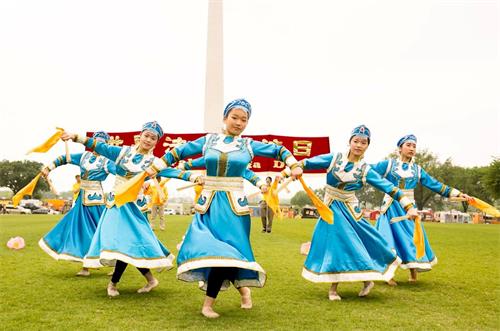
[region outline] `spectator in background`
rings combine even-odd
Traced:
[[[265,200],[264,199],[260,201],[261,220],[262,222],[262,233],[271,233],[274,214],[272,210],[267,204]],[[272,178],[267,176],[266,181],[267,187],[271,187],[272,182]]]
[[[163,193],[163,198],[159,193],[157,188],[154,184],[149,186],[147,192],[151,198],[151,216],[149,220],[152,229],[154,229],[154,223],[157,217],[159,218],[160,222],[160,230],[164,231],[165,227],[164,214],[164,209],[166,205],[168,198],[168,191],[166,186],[166,182],[170,179],[165,178],[160,181],[160,187]]]

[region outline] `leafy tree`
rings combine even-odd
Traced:
[[[325,187],[323,187],[321,188],[315,189],[314,192],[318,198],[319,197],[322,201],[323,200],[325,193]]]
[[[29,183],[40,171],[43,166],[42,163],[30,161],[12,161],[4,160],[0,162],[0,186],[6,186],[10,188],[15,192],[17,192]],[[34,191],[33,197],[37,198],[41,198],[41,192],[48,191],[49,189],[48,185],[42,178],[38,183]]]
[[[293,206],[304,207],[305,205],[312,204],[312,202],[309,197],[305,191],[299,191],[292,197],[291,202],[291,203]]]
[[[370,185],[365,185],[362,189],[356,192],[356,195],[360,202],[361,207],[365,208],[372,209],[376,207],[381,207],[384,193],[376,189]]]
[[[484,171],[482,178],[482,182],[491,196],[495,200],[500,199],[500,158],[495,158],[490,164]]]
[[[489,203],[492,203],[492,197],[484,184],[483,179],[485,171],[487,167],[479,167],[467,168],[455,167],[454,171],[458,174],[454,180],[449,183],[449,185],[458,189],[472,196],[476,197]],[[464,212],[467,212],[469,206],[466,202],[462,202],[462,207]]]

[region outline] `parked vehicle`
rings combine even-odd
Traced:
[[[316,207],[306,205],[306,206],[303,207],[302,212],[301,214],[302,218],[318,218],[319,216],[319,214],[316,208]]]
[[[167,215],[176,215],[176,213],[174,209],[172,209],[166,208],[168,209],[164,209],[164,214]]]
[[[10,204],[5,206],[6,210],[5,208],[7,214],[31,214],[31,210],[26,208],[20,207],[21,206],[14,207],[14,206]]]
[[[39,207],[41,208],[34,209],[32,210],[32,214],[48,214],[50,213],[50,209],[45,207]]]
[[[33,214],[33,211],[39,209],[43,207],[39,206],[38,206],[32,203],[27,203],[21,206],[24,208],[29,209],[32,211]]]

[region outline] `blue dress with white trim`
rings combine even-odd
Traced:
[[[203,154],[207,174],[202,192],[195,206],[196,213],[188,229],[178,255],[177,261],[178,265],[177,278],[181,280],[190,282],[199,281],[203,282],[202,289],[206,290],[206,281],[212,267],[237,267],[237,274],[234,283],[236,287],[248,286],[259,287],[264,286],[266,279],[265,271],[255,260],[250,241],[250,229],[251,225],[250,212],[247,199],[243,190],[243,177],[247,178],[255,185],[259,187],[265,183],[256,176],[250,176],[246,169],[254,156],[261,156],[273,158],[280,160],[291,166],[295,165],[297,161],[286,148],[272,143],[262,143],[249,138],[235,137],[223,134],[209,134],[198,139],[175,148],[161,158],[169,165],[197,154]],[[231,284],[225,279],[222,289],[227,288]]]
[[[174,257],[170,252],[159,240],[153,232],[148,221],[144,216],[135,202],[130,202],[118,208],[114,202],[114,194],[112,191],[108,196],[105,210],[102,215],[88,252],[84,259],[84,267],[97,268],[104,266],[114,266],[117,259],[140,268],[164,270],[172,268]],[[116,176],[115,189],[119,185],[152,165],[156,161],[160,161],[152,154],[143,154],[138,152],[136,147],[128,146],[113,146],[100,142],[96,142],[91,138],[79,138],[78,141],[85,144],[87,148],[92,148],[98,153],[115,162],[116,166]],[[167,168],[158,175],[165,177],[189,180],[190,173],[171,168]]]
[[[406,213],[399,204],[393,202],[391,197],[386,195],[383,201],[381,212],[376,224],[377,229],[396,252],[402,261],[401,268],[404,269],[414,268],[418,271],[429,271],[437,263],[437,259],[429,243],[427,235],[422,223],[425,246],[425,255],[419,259],[416,258],[416,248],[413,242],[414,229],[415,223],[406,217]],[[419,183],[433,191],[445,197],[457,196],[461,193],[459,191],[443,184],[431,176],[423,169],[418,165],[412,161],[408,163],[397,159],[392,159],[379,162],[373,168],[382,176],[401,189],[408,198],[414,203],[414,190]]]
[[[325,193],[325,202],[333,212],[334,218],[334,224],[329,224],[319,218],[314,230],[309,253],[304,264],[302,275],[305,279],[314,282],[336,282],[390,280],[393,276],[400,262],[396,254],[372,225],[362,217],[362,213],[355,192],[367,183],[399,200],[407,208],[411,207],[409,200],[405,198],[400,190],[388,181],[382,178],[367,164],[362,160],[355,163],[348,161],[347,154],[339,153],[329,153],[310,158],[302,161],[305,169],[327,169]]]
[[[44,251],[56,260],[65,260],[79,262],[83,262],[83,259],[88,250],[100,218],[105,208],[105,197],[101,183],[110,174],[115,174],[115,166],[113,162],[103,157],[90,152],[69,155],[71,160],[67,160],[65,155],[59,157],[47,167],[51,170],[66,164],[71,164],[79,166],[81,179],[80,191],[74,205],[64,217],[60,220],[56,226],[41,239],[38,244]]]

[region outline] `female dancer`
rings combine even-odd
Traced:
[[[402,262],[400,266],[403,269],[410,269],[410,276],[409,281],[414,283],[417,279],[417,272],[428,271],[437,263],[437,259],[428,241],[427,235],[423,229],[425,248],[425,255],[419,259],[416,258],[416,249],[413,242],[414,228],[414,222],[409,220],[405,212],[399,204],[394,204],[393,199],[387,195],[384,198],[381,213],[376,224],[377,229],[388,243],[391,248],[395,249]],[[385,160],[380,162],[374,166],[374,170],[389,181],[400,188],[409,199],[414,203],[414,190],[419,183],[433,191],[445,197],[462,197],[466,199],[471,199],[469,196],[439,182],[413,161],[416,151],[417,139],[412,133],[401,138],[397,144],[399,151],[400,157],[396,159]],[[388,281],[388,285],[397,285],[395,281],[392,279]]]
[[[327,169],[325,197],[325,202],[334,213],[334,224],[328,224],[320,218],[317,223],[313,235],[310,250],[305,262],[302,275],[306,279],[313,282],[325,282],[332,283],[329,293],[329,299],[333,301],[342,299],[337,292],[338,282],[364,281],[364,286],[359,293],[360,298],[368,295],[376,280],[387,280],[391,279],[400,262],[399,258],[390,248],[387,243],[371,224],[363,218],[355,192],[367,183],[388,194],[399,202],[404,210],[408,210],[408,217],[417,217],[417,212],[410,202],[397,187],[382,178],[362,160],[364,153],[370,144],[370,130],[362,124],[354,129],[349,140],[349,151],[345,153],[333,153],[321,155],[300,161],[305,169]]]
[[[39,240],[39,246],[48,254],[56,260],[65,260],[79,262],[83,263],[83,259],[88,250],[100,218],[105,208],[105,197],[101,183],[106,179],[109,174],[115,174],[115,164],[107,159],[94,153],[85,151],[87,152],[76,154],[71,154],[69,161],[65,155],[60,156],[49,165],[42,169],[43,176],[47,177],[49,172],[60,166],[67,164],[72,164],[80,167],[81,180],[80,189],[74,204],[71,209],[52,230]],[[109,135],[104,132],[100,131],[94,133],[93,138],[97,141],[105,142],[109,140]],[[88,268],[84,268],[76,274],[79,276],[90,276]]]
[[[107,292],[110,297],[118,296],[117,284],[129,262],[137,268],[147,280],[147,284],[137,291],[144,294],[160,284],[150,271],[150,268],[163,270],[172,268],[172,262],[174,257],[164,245],[157,238],[150,227],[148,221],[140,211],[135,202],[130,202],[118,208],[114,202],[114,194],[110,193],[107,200],[107,208],[102,215],[88,252],[84,259],[84,267],[97,268],[104,265],[115,266],[111,281],[108,285]],[[96,140],[65,132],[62,136],[63,140],[71,139],[84,145],[109,159],[114,161],[116,165],[116,177],[115,188],[122,183],[160,160],[154,156],[152,152],[158,141],[163,136],[163,130],[157,122],[148,122],[143,126],[138,145],[134,146],[112,146]],[[188,180],[195,180],[194,176],[187,172],[166,167],[159,175],[166,177],[173,177]]]
[[[207,291],[201,313],[207,318],[216,318],[220,316],[212,309],[221,287],[226,289],[231,281],[241,294],[241,307],[248,309],[252,307],[251,294],[249,286],[258,287],[264,286],[266,275],[262,267],[255,261],[249,238],[251,223],[247,199],[243,191],[243,174],[254,156],[272,157],[283,161],[291,168],[293,177],[303,173],[295,159],[286,148],[272,143],[267,144],[240,136],[247,125],[251,114],[251,106],[245,99],[238,99],[231,102],[225,107],[223,119],[225,129],[223,134],[209,134],[196,140],[175,148],[163,156],[166,166],[194,155],[202,153],[204,157],[207,176],[204,180],[204,188],[195,206],[197,212],[188,230],[178,256],[178,279],[191,282],[196,281],[203,282],[202,289]],[[263,181],[257,184],[263,191],[267,190]],[[150,169],[152,174],[159,169]]]

